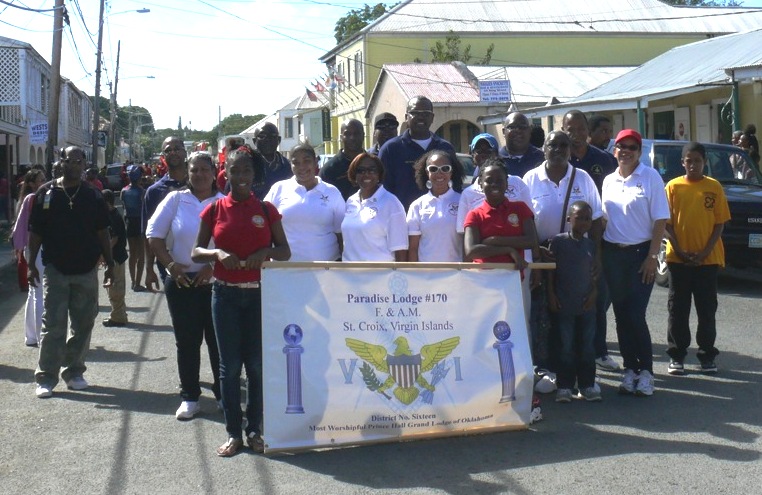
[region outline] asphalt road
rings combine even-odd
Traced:
[[[760,494],[762,417],[759,413],[762,349],[759,333],[760,281],[722,278],[719,323],[720,373],[710,378],[694,372],[685,377],[667,376],[665,355],[666,289],[655,288],[648,315],[654,341],[657,392],[651,399],[617,396],[618,374],[602,373],[603,403],[554,404],[552,395],[543,399],[544,420],[526,431],[362,447],[268,458],[247,452],[230,459],[217,458],[213,450],[225,440],[224,425],[208,388],[211,377],[208,364],[203,365],[202,415],[186,423],[173,419],[179,401],[173,336],[162,294],[130,293],[127,300],[132,324],[126,329],[106,329],[99,324],[109,308],[104,292],[101,297],[101,311],[94,331],[86,376],[92,387],[84,392],[67,391],[60,383],[52,399],[40,400],[34,396],[33,374],[37,349],[24,347],[22,322],[25,297],[15,286],[15,271],[0,271],[0,492],[4,494],[147,494],[243,493],[252,494],[665,494]],[[617,349],[612,325],[609,340]]]

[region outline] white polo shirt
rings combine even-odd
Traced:
[[[481,205],[484,201],[485,195],[477,180],[475,183],[465,189],[462,193],[458,210],[457,223],[457,233],[464,233],[464,224],[466,216],[470,211]],[[531,207],[531,198],[529,193],[529,189],[520,177],[512,175],[508,175],[508,182],[505,197],[514,202],[520,201]]]
[[[531,200],[530,206],[534,212],[536,225],[539,241],[543,242],[553,237],[561,232],[562,211],[570,181],[573,166],[569,164],[565,175],[560,181],[558,185],[548,178],[545,167],[547,162],[544,162],[537,167],[527,172],[524,177],[524,181],[530,190]],[[592,207],[592,220],[600,219],[603,215],[600,196],[594,182],[587,172],[581,169],[577,168],[568,203],[570,205],[577,201],[585,201]],[[569,230],[569,225],[567,221],[563,228],[564,233]],[[566,218],[565,211],[562,218]]]
[[[607,222],[603,237],[607,241],[612,243],[632,245],[643,243],[652,239],[654,221],[671,218],[663,180],[658,171],[641,163],[628,178],[622,178],[617,170],[605,177],[603,182],[602,189],[603,208]]]
[[[209,204],[225,196],[219,192],[203,201],[199,201],[189,189],[169,192],[158,206],[149,220],[146,229],[146,237],[164,239],[168,250],[174,262],[188,267],[187,272],[192,273],[198,272],[208,263],[194,263],[191,259],[191,255],[201,221],[200,216],[203,209]],[[210,242],[210,247],[214,247],[213,238]]]
[[[341,225],[344,247],[342,258],[345,261],[394,261],[394,252],[408,248],[408,233],[404,208],[398,198],[387,191],[382,185],[378,189],[372,197],[361,201],[359,195],[359,191],[347,199],[344,219]]]
[[[335,261],[341,256],[340,249],[336,234],[340,233],[346,205],[341,194],[335,186],[324,182],[317,176],[318,184],[309,191],[297,182],[295,177],[274,183],[263,200],[273,203],[282,215],[282,223],[291,251],[290,261]]]
[[[408,209],[407,218],[408,235],[413,236],[421,236],[418,249],[418,260],[425,262],[463,262],[463,242],[456,230],[456,224],[461,194],[450,188],[447,192],[437,197],[430,192],[415,200]]]

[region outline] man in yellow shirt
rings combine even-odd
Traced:
[[[714,347],[716,338],[717,276],[719,268],[724,266],[724,250],[721,238],[724,225],[731,217],[723,188],[718,181],[703,175],[706,157],[705,149],[700,143],[692,142],[685,145],[682,151],[682,164],[686,172],[685,176],[673,179],[665,186],[671,215],[666,226],[668,242],[666,256],[669,269],[668,328],[668,354],[671,358],[667,373],[674,375],[685,375],[684,361],[691,338],[689,319],[692,297],[695,302],[698,324],[696,334],[698,349],[697,355],[703,373],[717,373],[715,358],[719,351]]]

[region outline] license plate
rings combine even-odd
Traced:
[[[748,243],[749,248],[762,248],[762,234],[749,234],[749,245]]]

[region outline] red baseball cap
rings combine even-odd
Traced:
[[[642,146],[642,138],[641,134],[636,131],[632,129],[624,129],[618,133],[615,140],[615,144],[627,138],[631,138],[637,141],[638,146]]]

